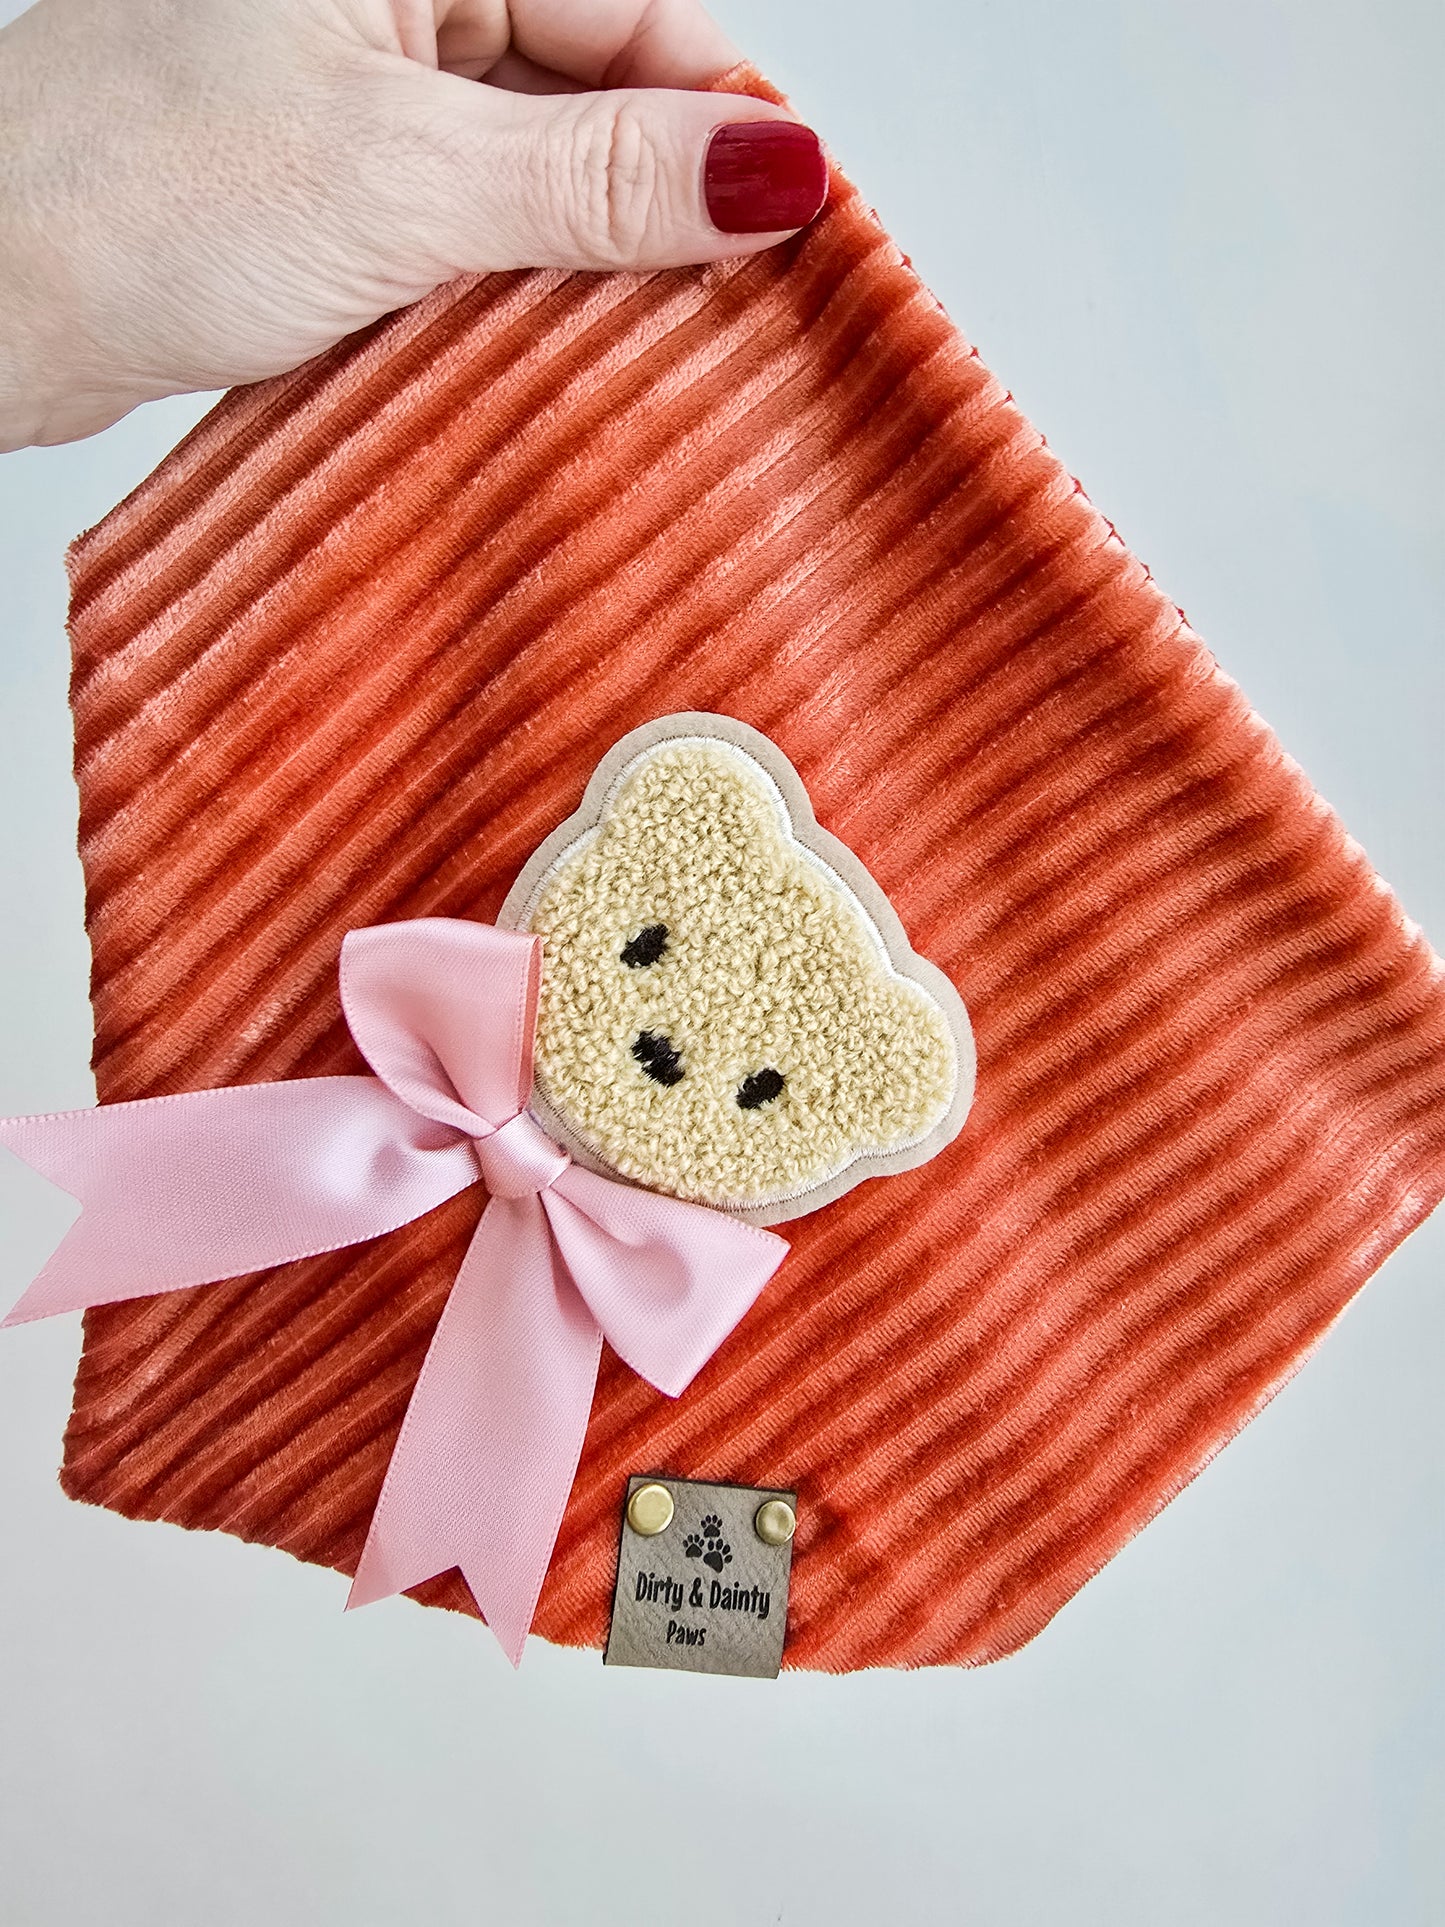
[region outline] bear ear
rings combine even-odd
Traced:
[[[960,1071],[955,1034],[943,1009],[920,984],[895,979],[880,999],[873,1034],[852,1065],[861,1130],[870,1143],[858,1147],[866,1150],[895,1140],[917,1138],[937,1125],[949,1108]]]
[[[720,842],[749,857],[783,859],[787,849],[788,827],[763,774],[727,746],[699,740],[660,742],[634,761],[614,791],[608,795],[596,822],[600,843],[623,842],[633,851],[675,856],[680,832],[693,844]]]

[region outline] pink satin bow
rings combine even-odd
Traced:
[[[445,1306],[401,1428],[347,1604],[366,1604],[457,1566],[513,1664],[518,1664],[580,1457],[604,1336],[629,1366],[667,1395],[678,1396],[756,1299],[788,1250],[783,1239],[715,1210],[627,1186],[577,1167],[528,1115],[541,950],[537,939],[469,922],[429,919],[352,931],[342,944],[341,999],[354,1038],[375,1073],[208,1090],[41,1117],[0,1120],[0,1142],[83,1203],[84,1212],[4,1324],[241,1275],[374,1237],[416,1218],[481,1178],[491,1196]]]

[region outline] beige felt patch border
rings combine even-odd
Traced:
[[[599,761],[576,812],[547,837],[520,872],[497,917],[499,927],[524,930],[555,871],[594,835],[618,790],[641,759],[665,742],[724,744],[751,761],[774,793],[783,832],[811,861],[855,896],[886,967],[921,987],[943,1013],[956,1045],[954,1089],[948,1110],[935,1126],[911,1143],[882,1151],[855,1152],[839,1170],[786,1199],[745,1207],[716,1206],[754,1224],[773,1225],[806,1214],[841,1196],[865,1179],[910,1170],[930,1160],[958,1135],[971,1107],[976,1077],[976,1052],[971,1024],[962,997],[945,972],[913,950],[902,924],[883,891],[852,850],[817,823],[807,791],[792,764],[767,736],[734,718],[706,712],[681,712],[656,719],[621,738]],[[612,1178],[620,1177],[536,1091],[530,1106],[541,1124],[583,1167]]]

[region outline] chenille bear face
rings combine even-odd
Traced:
[[[544,947],[534,1066],[541,1107],[605,1168],[640,1184],[714,1206],[748,1209],[798,1200],[851,1167],[920,1144],[954,1107],[961,1075],[957,1026],[923,985],[895,969],[876,925],[842,877],[797,837],[784,797],[766,770],[736,742],[696,737],[661,739],[628,762],[592,821],[549,865],[523,919]]]

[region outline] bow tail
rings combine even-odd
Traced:
[[[417,1113],[373,1076],[347,1076],[232,1087],[153,1098],[46,1116],[0,1119],[0,1144],[82,1203],[84,1211],[3,1325],[235,1277],[376,1237],[418,1217],[477,1180],[476,1160],[467,1136]]]
[[[456,1566],[514,1667],[520,1659],[581,1454],[600,1359],[601,1333],[560,1257],[537,1195],[490,1201],[451,1291],[408,1407],[348,1599],[349,1608],[400,1592]]]

